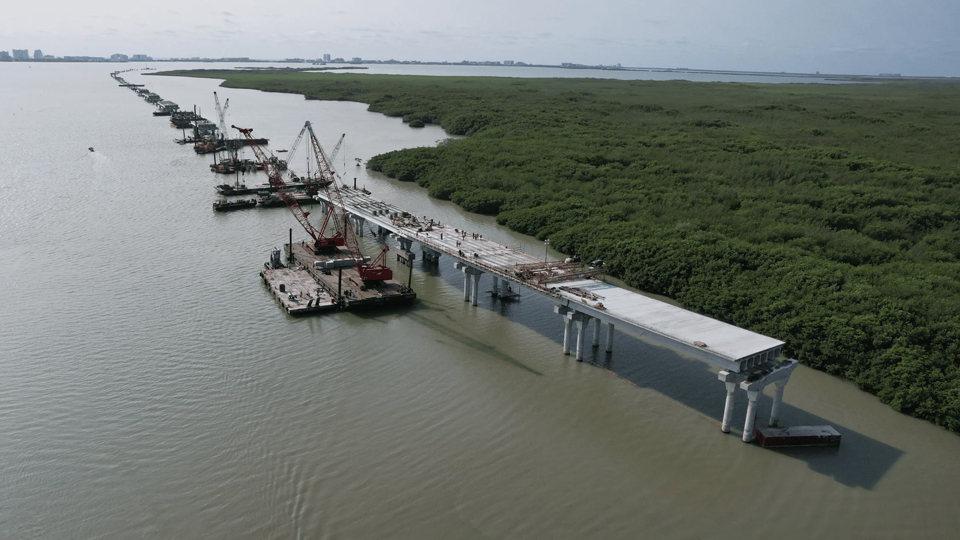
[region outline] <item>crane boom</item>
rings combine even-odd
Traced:
[[[330,156],[331,168],[342,146],[343,142],[345,138],[345,134],[342,134],[340,138],[336,144]]]
[[[331,213],[336,213],[335,221],[344,239],[344,243],[354,260],[362,281],[392,280],[392,270],[384,264],[388,249],[386,245],[376,259],[369,264],[365,263],[352,227],[347,217],[345,207],[337,180],[335,171],[325,152],[315,136],[311,123],[307,120],[305,127],[309,133],[312,148],[316,157],[318,172],[318,177],[330,195],[330,199],[333,203]],[[344,139],[342,135],[338,148]]]
[[[225,101],[223,106],[221,106],[218,96],[216,92],[214,92],[216,110],[218,115],[218,126],[221,132],[221,137],[224,138],[227,136],[227,130],[225,122],[225,118],[227,110],[229,107],[229,98]]]
[[[288,163],[292,163],[295,154],[299,147],[304,135],[307,131],[307,126],[305,125],[301,130],[291,147],[287,156]],[[346,134],[342,134],[329,158],[331,163],[332,163],[342,146]],[[314,181],[310,178],[309,165],[309,154],[308,156],[307,167],[308,171],[304,181]],[[323,178],[318,175],[320,185],[322,185],[328,182],[328,178]]]
[[[344,239],[342,234],[338,233],[331,237],[327,237],[324,233],[333,212],[328,212],[320,229],[315,228],[308,219],[310,213],[303,210],[296,198],[283,180],[282,172],[275,161],[269,159],[263,149],[252,136],[252,129],[231,126],[240,132],[247,140],[257,159],[261,163],[270,183],[276,190],[278,197],[285,202],[298,221],[314,241],[315,252],[344,245]]]
[[[287,155],[287,159],[288,163],[293,164],[293,158],[306,131],[305,126],[298,135],[294,142],[291,146],[289,150]]]

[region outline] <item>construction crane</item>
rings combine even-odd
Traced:
[[[215,99],[215,104],[219,122],[218,126],[221,134],[221,138],[225,138],[227,134],[227,130],[225,122],[225,116],[229,107],[229,98],[225,101],[223,106],[221,106],[217,93],[213,92]]]
[[[291,147],[287,155],[287,162],[292,164],[294,155],[295,154],[304,135],[307,131],[307,127],[304,126]],[[345,138],[345,134],[342,134],[330,156],[330,162],[333,163],[342,146],[343,142]],[[304,179],[310,180],[309,159],[309,154],[307,157],[307,173]],[[320,183],[323,184],[325,180],[321,180]],[[291,172],[291,178],[295,177]]]
[[[247,140],[257,159],[262,165],[264,171],[267,175],[271,186],[275,188],[279,198],[284,201],[299,222],[314,241],[314,249],[316,253],[344,245],[344,235],[338,232],[332,236],[326,236],[325,232],[333,212],[329,210],[319,230],[311,224],[308,218],[310,213],[303,210],[296,198],[284,181],[281,170],[276,161],[268,158],[264,150],[252,135],[252,129],[240,128],[234,125],[233,128],[238,130]]]
[[[238,152],[240,144],[239,140],[233,141],[227,140],[227,129],[225,121],[226,114],[229,107],[229,98],[226,99],[222,107],[221,106],[217,92],[213,92],[215,99],[215,103],[218,120],[218,128],[220,132],[220,138],[223,143],[223,147],[229,152],[230,157],[236,162],[238,159]]]
[[[378,256],[368,264],[362,255],[358,242],[349,221],[337,181],[336,172],[314,133],[311,122],[307,121],[305,127],[309,133],[311,144],[316,160],[318,171],[318,177],[326,189],[333,204],[332,211],[327,214],[334,213],[336,222],[342,233],[345,241],[345,245],[350,252],[361,278],[365,282],[387,280],[392,279],[393,275],[391,269],[385,265],[386,254],[390,249],[385,245]]]

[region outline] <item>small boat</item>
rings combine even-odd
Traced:
[[[95,152],[94,148],[92,147],[90,147],[88,148],[90,152]]]
[[[221,199],[213,202],[213,209],[216,211],[229,211],[255,207],[257,203],[256,199],[249,199],[231,200]]]
[[[289,151],[285,149],[279,149],[281,150],[276,150],[276,152],[281,153],[285,153]]]

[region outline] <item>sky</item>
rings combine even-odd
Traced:
[[[511,60],[545,64],[574,63],[652,67],[867,74],[898,73],[905,75],[960,76],[960,0],[604,0],[584,1],[562,0],[401,0],[286,0],[282,2],[243,0],[169,0],[145,2],[107,0],[27,2],[15,0],[0,7],[0,50],[42,49],[45,54],[102,56],[143,53],[156,58],[183,57],[319,58],[326,52],[336,57],[433,61]]]

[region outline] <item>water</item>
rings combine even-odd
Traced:
[[[554,67],[453,65],[364,64],[361,69],[336,70],[332,73],[358,73],[444,76],[472,76],[534,78],[590,78],[632,80],[681,80],[703,82],[774,83],[799,83],[844,84],[852,81],[837,78],[828,78],[816,76],[762,75],[754,75],[743,73],[714,73],[679,71],[666,71],[653,69],[633,70],[573,69]],[[331,67],[343,67],[332,63]]]
[[[0,538],[34,538],[740,538],[747,536],[866,538],[953,538],[960,523],[960,437],[896,413],[851,385],[801,366],[788,384],[782,416],[787,424],[834,424],[845,436],[840,449],[764,450],[718,431],[724,391],[710,367],[618,332],[613,355],[590,358],[607,371],[560,354],[561,323],[548,303],[528,294],[512,305],[485,299],[477,309],[462,301],[461,276],[447,259],[434,271],[417,265],[412,280],[420,299],[415,309],[297,319],[286,317],[259,281],[258,269],[296,223],[285,209],[212,213],[213,186],[222,181],[207,170],[209,160],[171,142],[178,134],[144,102],[108,77],[113,66],[90,64],[0,64],[0,281]],[[422,189],[370,174],[350,163],[391,149],[434,144],[445,136],[438,128],[413,129],[354,104],[307,101],[298,96],[219,89],[231,102],[228,122],[253,128],[275,148],[288,148],[305,120],[313,120],[324,145],[347,133],[345,156],[337,165],[380,198],[540,255],[544,244],[499,228],[490,218],[463,213],[448,203],[429,200]],[[182,106],[198,102],[210,118],[216,81],[129,75]],[[742,422],[746,400],[741,393],[735,416]],[[770,396],[761,400],[761,420],[769,412]]]

